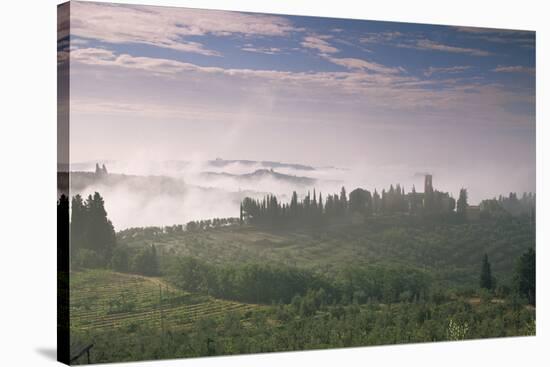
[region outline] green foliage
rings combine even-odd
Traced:
[[[513,217],[473,222],[465,222],[448,219],[425,218],[421,216],[404,215],[386,216],[372,215],[359,225],[328,225],[319,228],[274,230],[249,226],[232,226],[195,231],[167,232],[160,227],[137,228],[118,233],[118,243],[127,245],[133,251],[153,242],[161,246],[168,259],[181,256],[194,257],[208,264],[221,265],[241,265],[247,263],[269,263],[277,266],[298,267],[333,277],[346,267],[390,266],[423,269],[433,280],[433,285],[461,289],[479,288],[480,260],[485,252],[491,258],[491,272],[503,287],[511,283],[516,259],[524,252],[535,244],[535,229],[525,217]]]
[[[369,301],[375,301],[388,303],[397,302],[407,302],[426,297],[430,286],[431,280],[428,274],[422,271],[409,267],[383,266],[358,267],[348,267],[343,269],[337,280],[339,289],[341,290],[342,297],[349,302],[365,303]]]
[[[77,253],[72,259],[73,267],[77,269],[79,268],[83,268],[87,269],[103,267],[104,263],[104,259],[96,251],[88,249],[80,249]]]
[[[491,270],[491,266],[488,260],[488,255],[484,254],[482,262],[480,278],[480,287],[484,289],[491,290],[494,288],[494,282]]]
[[[341,347],[526,335],[535,334],[535,309],[526,302],[532,294],[534,306],[534,251],[525,251],[534,246],[535,234],[532,218],[524,215],[489,216],[480,221],[466,222],[454,215],[423,215],[422,197],[404,195],[404,190],[398,185],[369,198],[367,191],[357,190],[327,196],[326,201],[315,190],[300,202],[295,192],[288,206],[269,196],[262,201],[243,202],[243,224],[239,219],[190,222],[184,231],[183,226],[136,228],[119,232],[111,261],[113,268],[123,272],[129,258],[130,271],[145,275],[164,275],[166,279],[107,272],[78,272],[71,282],[71,330],[74,340],[94,340],[93,362],[104,362]],[[429,207],[437,213],[446,197],[432,189]],[[258,210],[265,223],[251,222],[250,209]],[[297,226],[273,226],[268,223],[284,223],[285,218],[295,218]],[[400,204],[419,200],[414,208],[401,213]],[[499,278],[499,287],[495,287],[495,274]],[[362,220],[353,221],[357,213]]]
[[[451,319],[448,326],[447,333],[447,339],[453,341],[463,340],[466,339],[469,329],[469,327],[467,322],[461,323],[456,322]]]
[[[536,301],[536,254],[532,247],[519,258],[519,259],[516,265],[514,282],[516,290],[520,295],[526,298],[531,305],[535,305]]]
[[[111,261],[111,266],[115,271],[124,272],[129,272],[130,268],[129,249],[124,245],[120,245],[115,247]]]
[[[154,276],[159,275],[159,266],[156,249],[157,248],[153,245],[142,248],[132,259],[131,266],[132,272],[148,276]]]
[[[534,335],[535,311],[522,307],[517,310],[506,304],[486,304],[472,305],[461,298],[438,305],[427,301],[388,304],[342,305],[323,305],[316,302],[316,292],[311,291],[302,297],[295,297],[292,303],[287,305],[276,305],[253,309],[243,314],[230,311],[218,316],[213,314],[199,318],[182,329],[173,322],[165,323],[164,329],[153,323],[143,323],[138,332],[130,333],[124,327],[92,331],[73,330],[74,339],[93,339],[95,347],[91,358],[95,362],[130,361],[142,359],[195,357],[200,356],[350,347],[374,345],[455,340],[525,335]]]
[[[308,192],[300,202],[296,192],[292,193],[290,204],[280,202],[276,196],[269,194],[261,200],[248,197],[244,198],[240,206],[240,223],[246,223],[261,227],[280,228],[298,228],[319,227],[329,224],[337,224],[362,223],[357,217],[369,217],[373,215],[392,215],[397,213],[420,214],[432,218],[446,218],[454,216],[455,201],[449,194],[431,189],[423,197],[414,190],[406,195],[404,188],[399,183],[395,187],[391,184],[388,191],[383,190],[380,196],[375,189],[374,196],[368,191],[358,187],[348,195],[346,189],[342,187],[340,193],[329,194],[324,203],[321,193],[318,198],[314,189],[313,196]],[[463,204],[467,206],[465,199],[466,192],[463,188]],[[196,223],[191,223],[191,229],[195,230]]]
[[[466,210],[468,206],[468,196],[467,191],[464,187],[460,189],[459,197],[456,203],[457,210],[457,214],[462,218],[465,218],[466,214]]]
[[[349,193],[349,208],[351,213],[358,213],[366,216],[373,214],[373,206],[371,193],[369,191],[359,188],[358,188]]]
[[[206,293],[217,297],[247,302],[268,304],[281,301],[287,304],[296,294],[304,294],[310,289],[317,290],[321,288],[332,289],[331,285],[324,279],[307,270],[283,266],[274,266],[267,264],[254,264],[214,266],[198,259],[189,257],[178,258],[171,267],[170,278],[174,284],[188,291]],[[335,294],[335,289],[330,295]]]
[[[71,248],[76,262],[80,261],[79,251],[84,250],[90,250],[95,252],[100,259],[99,265],[104,266],[109,265],[113,249],[116,244],[116,237],[113,225],[107,217],[107,213],[104,206],[104,200],[98,192],[95,192],[93,196],[89,195],[85,202],[79,194],[72,198],[71,209]]]

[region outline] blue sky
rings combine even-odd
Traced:
[[[405,74],[425,78],[441,78],[446,74],[460,74],[461,78],[481,77],[488,83],[499,83],[532,87],[534,80],[535,56],[535,32],[401,23],[295,16],[277,16],[286,20],[295,28],[282,35],[257,35],[245,33],[235,33],[224,35],[206,33],[199,35],[175,35],[175,39],[199,43],[206,49],[215,52],[217,56],[205,55],[199,52],[184,52],[168,47],[131,41],[112,43],[100,38],[86,38],[75,35],[75,39],[88,41],[89,46],[111,49],[119,53],[169,59],[201,65],[227,68],[264,69],[299,72],[310,71],[347,71],[346,67],[332,62],[322,57],[324,48],[304,47],[304,39],[308,37],[322,41],[329,48],[335,48],[329,54],[338,58],[353,58],[370,60],[389,67],[402,67]],[[122,6],[113,7],[113,13],[119,8],[131,9],[136,7]],[[506,72],[501,67],[516,67]]]
[[[502,183],[510,164],[521,169],[501,190],[535,190],[535,32],[292,16],[81,2],[72,2],[70,55],[72,82],[71,92],[72,136],[76,147],[72,153],[75,160],[118,159],[154,154],[162,158],[184,159],[190,157],[281,160],[317,165],[346,165],[357,156],[365,157],[367,165],[375,167],[403,166],[425,171],[443,170],[451,164],[465,176],[483,174],[489,182]],[[102,156],[98,156],[93,137],[103,140]],[[106,130],[112,132],[107,140],[97,132]],[[339,146],[332,141],[345,142],[345,147]]]

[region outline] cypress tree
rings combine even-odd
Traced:
[[[485,253],[483,257],[480,278],[480,287],[489,290],[493,289],[494,283],[493,285],[493,280],[491,270],[491,266],[488,260],[488,255]]]
[[[464,218],[466,214],[466,208],[468,207],[467,196],[467,190],[463,187],[460,191],[458,200],[456,204],[457,208],[457,214]]]
[[[536,255],[535,250],[531,248],[520,257],[516,265],[514,281],[516,290],[519,294],[527,298],[528,302],[532,305],[535,305],[536,301]]]

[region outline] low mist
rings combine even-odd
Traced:
[[[328,194],[339,193],[342,186],[349,192],[359,187],[372,191],[386,189],[398,183],[408,192],[415,186],[417,192],[424,192],[424,174],[433,174],[433,184],[436,189],[449,193],[456,198],[461,187],[468,188],[469,204],[478,204],[481,200],[512,192],[535,191],[528,186],[535,174],[517,167],[513,173],[498,167],[478,169],[474,166],[467,169],[452,169],[445,167],[377,166],[315,167],[304,164],[290,164],[278,162],[232,161],[218,159],[213,160],[142,162],[103,161],[109,173],[104,176],[94,174],[96,161],[71,164],[71,195],[80,194],[85,197],[97,191],[104,197],[106,210],[116,229],[121,230],[132,227],[161,226],[186,223],[193,220],[234,217],[239,217],[239,204],[244,197],[261,198],[267,194],[275,194],[280,201],[288,202],[293,190],[301,197],[314,190],[325,199]]]

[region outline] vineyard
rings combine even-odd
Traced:
[[[246,320],[252,310],[260,308],[260,306],[215,299],[211,297],[184,292],[170,285],[158,278],[151,278],[102,270],[75,272],[71,274],[71,297],[70,301],[71,323],[71,331],[91,335],[98,332],[109,331],[123,331],[128,334],[134,333],[143,328],[175,331],[184,330],[200,319],[207,318],[221,318],[228,313],[238,314],[242,322],[246,324]]]

